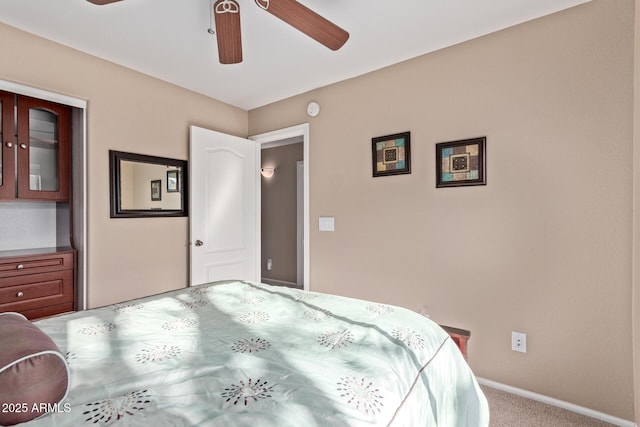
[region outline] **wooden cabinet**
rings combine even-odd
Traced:
[[[71,107],[47,101],[0,91],[1,119],[0,131],[2,145],[0,159],[0,199],[15,199],[69,202],[70,192],[71,158],[70,154],[71,132]]]
[[[71,166],[71,107],[65,105],[12,93],[0,91],[0,219],[4,232],[0,234],[0,311],[17,311],[32,319],[76,310],[76,250],[66,245],[73,245],[71,238],[72,221]],[[16,249],[42,246],[60,246],[56,248]]]
[[[75,273],[76,251],[70,248],[53,248],[34,250],[6,251],[0,252],[0,312],[15,311],[23,314],[30,319],[34,319],[75,310]]]
[[[9,93],[0,91],[0,142],[2,145],[0,148],[0,199],[10,199],[14,198],[16,194],[15,179],[15,147],[14,110],[14,95]]]

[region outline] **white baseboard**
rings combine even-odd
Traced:
[[[261,277],[261,282],[266,284],[270,284],[278,286],[294,287],[298,287],[297,283],[285,281],[263,277],[262,279]]]
[[[584,415],[602,421],[622,427],[639,427],[635,422],[626,420],[609,415],[584,407],[532,392],[493,381],[482,378],[476,378],[479,384],[537,401],[564,409]]]

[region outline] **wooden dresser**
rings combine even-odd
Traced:
[[[443,325],[440,325],[449,335],[454,342],[460,350],[465,360],[467,360],[468,356],[467,351],[467,343],[470,337],[471,332],[467,330],[456,328]]]
[[[14,311],[21,313],[30,319],[35,319],[76,310],[75,299],[76,278],[75,276],[76,252],[73,248],[53,248],[7,251],[0,251],[0,312]]]

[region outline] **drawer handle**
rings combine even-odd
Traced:
[[[25,294],[21,291],[17,292],[16,296],[19,298],[23,297],[24,295]]]
[[[17,265],[16,269],[18,270],[22,270],[24,269],[24,265],[22,264],[18,264],[20,265]]]

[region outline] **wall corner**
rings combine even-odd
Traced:
[[[634,411],[636,424],[640,426],[640,0],[635,0],[634,15],[634,71],[633,75],[634,81],[633,130],[633,214],[632,280],[632,318],[633,352],[634,390]]]

